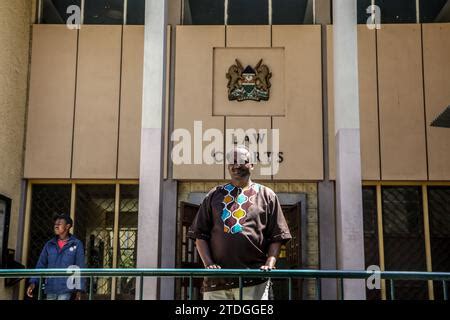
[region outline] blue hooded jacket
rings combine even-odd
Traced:
[[[85,260],[84,247],[81,241],[72,235],[69,235],[69,239],[62,249],[60,250],[57,242],[58,238],[54,237],[46,243],[41,253],[38,261],[36,265],[36,269],[64,269],[75,266],[81,268],[85,268]],[[45,294],[59,294],[70,293],[74,291],[85,291],[85,278],[80,278],[80,288],[69,288],[67,282],[69,277],[51,277],[45,279]],[[29,281],[37,286],[39,282],[39,278],[33,278]]]

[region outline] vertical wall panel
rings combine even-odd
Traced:
[[[327,83],[328,105],[328,143],[329,171],[329,179],[334,180],[336,179],[336,167],[335,144],[335,138],[334,115],[334,84],[333,45],[333,28],[331,25],[327,25],[326,29],[327,45]]]
[[[74,111],[77,43],[77,31],[67,29],[65,25],[33,25],[33,39],[28,116],[24,174],[25,178],[70,178],[72,150],[73,115]]]
[[[271,47],[271,30],[270,26],[257,26],[253,25],[249,26],[232,26],[228,25],[226,28],[226,47]]]
[[[123,35],[122,68],[120,116],[119,137],[118,166],[118,179],[139,179],[140,150],[141,119],[142,101],[143,77],[144,30],[144,26],[124,26]]]
[[[96,26],[85,25],[80,29],[77,87],[77,98],[76,102],[72,178],[116,178],[117,160],[118,126],[120,82],[121,62],[121,40],[122,26]]]
[[[260,141],[261,145],[265,146],[267,142],[267,152],[270,152],[272,147],[270,131],[271,127],[271,117],[226,117],[226,129],[242,129],[247,132],[248,128],[252,130],[249,134],[253,135],[253,139]],[[254,169],[252,173],[252,179],[268,180],[272,179],[270,167],[267,165],[268,159],[266,155],[260,153],[259,156],[261,161],[263,161],[264,165],[261,165],[261,162],[255,163]],[[231,178],[229,174],[227,165],[225,165],[225,178],[227,179]],[[261,173],[261,167],[268,168],[264,170],[270,171],[268,175],[265,171],[263,176]],[[267,129],[267,133],[258,131],[261,129]],[[260,135],[255,137],[254,134]],[[227,143],[232,143],[227,141]],[[250,136],[249,139],[252,139]],[[253,132],[253,128],[255,132]]]
[[[398,25],[383,25],[378,32],[378,67],[379,87],[380,133],[382,180],[427,180],[425,134],[424,109],[422,66],[421,37],[420,25],[396,24]]]
[[[376,46],[375,30],[370,30],[364,25],[358,26],[358,41],[359,91],[360,113],[361,160],[362,180],[380,180],[379,135],[378,106],[377,83]]]
[[[255,47],[268,48],[271,44],[271,31],[270,26],[227,26],[226,32],[227,32],[226,42],[227,47],[240,47],[244,48]],[[258,117],[254,116],[246,117],[234,117],[226,116],[226,129],[242,129],[246,130],[251,129],[269,129],[267,133],[270,133],[271,125],[271,121],[270,117]],[[271,175],[262,176],[260,173],[261,165],[256,163],[252,176],[255,179],[271,180],[272,179]],[[239,102],[242,104],[251,105],[255,108],[258,108],[258,104],[246,101],[248,102]],[[229,179],[230,177],[227,166],[225,164],[225,178]],[[237,54],[236,58],[243,60],[242,54],[236,53]],[[232,102],[228,102],[230,111],[234,106]],[[271,147],[270,139],[268,142],[268,152]],[[255,57],[255,65],[257,62],[260,56]],[[225,73],[228,67],[228,65],[227,68],[223,68]],[[247,51],[251,53],[256,54],[252,51]],[[215,72],[220,73],[217,69]],[[270,95],[274,95],[272,91]],[[265,139],[269,139],[267,135]]]
[[[321,26],[273,26],[273,47],[285,47],[286,103],[286,117],[273,117],[273,129],[279,129],[280,137],[280,150],[283,154],[284,161],[280,164],[279,172],[273,176],[275,180],[290,180],[294,179],[317,180],[323,179],[322,101],[321,64]]]
[[[450,129],[431,127],[430,124],[450,103],[450,24],[423,24],[423,44],[424,66],[426,120],[428,151],[429,180],[450,180]]]
[[[224,116],[212,116],[213,47],[225,47],[225,26],[177,26],[176,32],[175,90],[174,123],[174,129],[186,129],[191,135],[191,160],[194,161],[194,121],[202,121],[203,132],[211,127],[224,132]],[[214,164],[210,165],[204,164],[173,164],[173,179],[223,179],[224,175],[223,164]],[[222,146],[217,152],[223,152],[223,141]],[[210,143],[203,143],[203,148]],[[179,142],[174,142],[175,147]]]
[[[358,51],[360,118],[361,160],[362,180],[380,180],[379,134],[378,119],[376,53],[376,39],[374,30],[370,30],[364,25],[358,25]],[[328,86],[328,105],[329,147],[330,179],[335,179],[335,143],[334,120],[334,104],[333,81],[333,43],[332,27],[328,25],[327,32]]]

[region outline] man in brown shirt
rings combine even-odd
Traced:
[[[258,268],[269,271],[274,268],[282,245],[292,238],[276,194],[269,188],[250,180],[250,176],[253,165],[252,157],[246,146],[236,146],[227,156],[228,168],[232,182],[218,186],[210,191],[203,201],[188,233],[188,237],[195,239],[198,252],[206,268],[211,269],[253,269]],[[203,291],[205,300],[220,299],[239,299],[239,284],[237,279],[222,279],[210,277],[204,280]],[[271,288],[270,280],[249,278],[244,280],[243,299],[267,299]]]

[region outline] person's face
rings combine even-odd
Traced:
[[[67,224],[65,220],[63,219],[57,219],[54,224],[54,231],[57,236],[61,235],[69,231],[70,227],[70,224]]]
[[[237,159],[237,154],[235,151],[234,156],[234,163],[232,164],[228,164],[228,170],[231,177],[236,180],[241,180],[249,177],[253,168],[253,164],[252,164],[248,162],[250,161],[241,159],[239,162]]]

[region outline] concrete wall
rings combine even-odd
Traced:
[[[168,160],[170,153],[170,134],[174,128],[185,128],[192,132],[193,120],[203,120],[203,130],[214,128],[221,130],[236,127],[236,122],[245,123],[245,127],[280,129],[280,150],[284,156],[278,174],[273,177],[274,181],[286,180],[319,181],[324,177],[323,155],[321,95],[320,26],[302,26],[274,26],[270,32],[261,27],[254,29],[251,46],[271,44],[268,48],[230,48],[225,46],[243,45],[235,33],[237,26],[177,26],[174,31],[170,53],[174,55],[170,79],[172,94],[170,101],[175,106],[166,112],[164,173],[176,179],[216,180],[226,178],[223,165],[179,165],[172,167]],[[113,41],[115,50],[105,47],[105,37],[100,37],[102,30],[119,30],[118,26],[85,26],[79,33],[79,45],[77,45],[77,31],[69,31],[62,25],[34,25],[34,31],[25,166],[25,178],[110,178],[137,179],[139,170],[139,147],[140,97],[137,93],[142,89],[142,66],[143,26],[125,26],[122,37],[117,31]],[[362,168],[363,180],[448,180],[450,169],[447,159],[449,134],[445,129],[430,128],[428,124],[446,105],[447,91],[442,88],[446,76],[448,49],[447,43],[449,24],[423,24],[423,37],[420,32],[420,25],[384,25],[382,30],[368,30],[365,25],[358,26],[359,48],[359,71]],[[223,98],[220,104],[228,106],[230,114],[226,115],[214,109],[214,74],[209,72],[200,73],[196,70],[220,70],[214,73],[222,81],[226,80],[224,75],[230,63],[213,67],[214,47],[232,51],[232,56],[254,55],[249,61],[255,61],[267,51],[283,48],[287,82],[285,100],[284,116],[278,115],[280,110],[273,109],[274,115],[259,114],[260,118],[253,120],[262,109],[248,102],[242,104],[238,115],[233,103]],[[393,51],[389,49],[407,36],[413,37],[408,55],[401,61],[409,63],[398,72],[391,72]],[[329,64],[324,76],[328,86],[327,92],[330,97],[333,91],[331,24],[322,35],[328,42],[325,58]],[[329,178],[335,180],[334,137],[329,136]],[[334,132],[333,101],[328,98],[328,134]],[[95,85],[97,78],[105,76],[100,72],[107,72],[109,81],[115,80],[106,87]],[[96,54],[101,47],[112,56],[96,71],[93,66],[99,66],[103,56]],[[399,111],[395,97],[399,91],[406,98],[400,102],[406,108]],[[407,99],[411,90],[417,96],[414,111]],[[268,62],[274,74],[282,73],[276,65]],[[283,83],[273,77],[274,88]],[[95,109],[88,103],[95,97]],[[225,94],[226,88],[223,82],[219,87]],[[75,82],[78,86],[75,106]],[[74,75],[78,60],[77,80]],[[424,68],[419,67],[423,55]],[[419,40],[421,36],[423,40],[423,51]],[[117,93],[119,84],[121,89],[120,98]],[[108,92],[115,92],[113,100]],[[60,40],[68,45],[59,46]],[[54,62],[59,68],[51,68]],[[72,135],[75,144],[72,151]],[[106,107],[108,116],[104,118]]]
[[[15,1],[0,1],[0,42],[2,46],[0,53],[0,170],[0,193],[12,199],[12,207],[9,240],[9,248],[15,248],[17,239],[18,220],[21,191],[21,181],[23,170],[23,146],[27,97],[30,31],[30,26],[34,10],[33,0],[17,0]],[[5,290],[1,279],[0,284],[0,300],[11,298],[11,290]]]
[[[449,145],[450,137],[450,130],[430,126],[431,122],[442,112],[449,103],[448,77],[450,46],[450,23],[435,23],[431,24],[383,24],[380,30],[368,30],[365,25],[358,25],[359,95],[360,109],[362,180],[431,181],[448,181],[450,177]],[[329,135],[330,179],[335,180],[334,137],[334,110],[333,101],[329,99],[328,104],[329,119],[328,123]],[[333,93],[332,55],[332,26],[327,26],[328,46],[328,93],[330,97]]]
[[[203,121],[203,129],[216,128],[222,132],[226,129],[278,129],[280,134],[279,149],[284,157],[278,172],[273,172],[273,180],[322,180],[323,174],[321,68],[321,30],[319,25],[273,26],[211,26],[185,25],[176,27],[175,66],[174,129],[186,129],[193,135],[195,121]],[[268,65],[272,74],[269,101],[251,101],[240,102],[228,100],[225,74],[236,58],[244,65],[255,65],[260,58]],[[173,179],[192,179],[215,180],[226,178],[226,169],[223,164],[208,165],[203,163],[189,164],[184,163],[173,165]],[[269,144],[267,151],[276,152]],[[217,145],[216,152],[223,152]],[[191,155],[195,146],[191,143]],[[203,149],[209,144],[203,142]]]
[[[131,26],[83,25],[80,30],[70,30],[64,25],[35,24],[33,28],[33,38],[30,77],[29,111],[28,115],[24,177],[32,179],[72,178],[79,179],[137,179],[139,175],[140,131],[142,100],[144,26]]]

